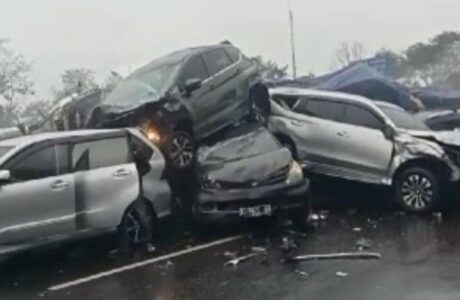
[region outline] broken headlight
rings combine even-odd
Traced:
[[[217,181],[213,179],[203,179],[202,182],[202,187],[206,189],[220,189],[221,187],[220,183]]]
[[[302,167],[296,162],[294,160],[291,164],[289,172],[286,181],[288,184],[298,182],[304,179]]]

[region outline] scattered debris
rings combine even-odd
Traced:
[[[349,274],[345,272],[339,271],[335,273],[337,274],[336,275],[340,277],[347,277]]]
[[[361,232],[362,230],[362,228],[358,227],[354,227],[352,230],[355,232]]]
[[[327,219],[328,215],[328,211],[320,211],[319,213],[315,213],[311,212],[308,216],[308,221],[323,221]]]
[[[291,236],[286,236],[282,238],[282,244],[280,247],[280,248],[284,253],[288,253],[292,251],[294,249],[298,248],[298,246],[297,244]]]
[[[234,267],[241,263],[246,261],[259,255],[259,253],[252,253],[232,259],[228,261],[223,265],[225,266],[232,266]]]
[[[295,269],[294,273],[295,271],[295,273],[300,275],[304,277],[309,277],[309,273],[306,272],[298,269]]]
[[[371,248],[371,244],[370,240],[364,238],[361,238],[357,241],[356,245],[359,251],[367,250]]]
[[[225,257],[228,258],[233,259],[237,257],[238,253],[238,251],[230,252],[232,251],[225,251],[224,254]]]
[[[268,252],[268,250],[266,248],[258,246],[255,246],[251,247],[251,249],[252,252],[266,255]]]
[[[433,215],[434,218],[436,219],[437,223],[442,223],[443,218],[443,214],[440,212],[434,212]]]
[[[342,253],[320,254],[313,254],[296,256],[285,259],[286,262],[307,261],[319,260],[348,259],[380,259],[381,257],[380,253],[364,252],[353,252],[349,253]]]
[[[306,233],[298,231],[292,230],[286,230],[286,234],[287,232],[288,234],[296,237],[306,238],[309,236]]]

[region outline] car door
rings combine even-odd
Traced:
[[[213,89],[211,93],[211,98],[207,104],[209,107],[208,114],[206,115],[207,123],[203,129],[204,133],[203,135],[208,135],[231,123],[235,118],[234,113],[238,113],[238,109],[242,104],[237,102],[238,96],[238,91],[237,76],[239,71],[237,65],[223,48],[215,48],[202,54],[203,59],[207,68],[212,76]]]
[[[118,225],[127,206],[139,196],[139,179],[135,165],[132,161],[127,142],[127,136],[124,134],[120,136],[101,137],[97,139],[83,140],[76,142],[71,145],[71,161],[75,176],[76,207],[77,215],[76,223],[79,230],[88,229],[94,229],[111,228]]]
[[[384,134],[385,123],[378,115],[369,108],[356,104],[347,104],[343,116],[343,124],[337,134],[340,139],[342,156],[347,163],[347,167],[358,174],[364,175],[371,180],[379,177],[386,176],[392,155],[394,146],[392,141],[386,138]]]
[[[69,173],[66,156],[68,149],[66,145],[47,145],[27,149],[15,156],[1,167],[10,171],[12,180],[0,186],[0,243],[4,244],[11,243],[31,242],[59,235],[67,235],[75,232],[75,214],[74,183],[73,174]]]
[[[337,133],[341,128],[341,124],[336,121],[343,112],[345,105],[340,102],[332,100],[316,98],[299,98],[299,100],[293,109],[297,116],[292,122],[294,130],[292,131],[293,139],[297,141],[297,152],[300,160],[309,162],[319,166],[323,165],[330,166],[340,166],[344,163],[340,148],[340,139]]]
[[[197,79],[201,80],[201,86],[188,94],[186,93],[183,94],[183,102],[190,113],[193,121],[194,129],[195,134],[199,136],[203,128],[206,128],[208,121],[207,116],[213,113],[212,108],[209,104],[213,98],[211,94],[213,87],[213,82],[200,54],[197,54],[189,59],[182,70],[179,80],[181,86],[185,86],[186,81],[192,79]]]

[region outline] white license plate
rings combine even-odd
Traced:
[[[241,217],[245,217],[249,218],[253,217],[270,216],[272,215],[272,210],[271,205],[260,205],[258,206],[248,207],[244,207],[239,209],[239,214]]]

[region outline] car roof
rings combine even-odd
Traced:
[[[373,104],[375,101],[369,99],[362,96],[355,95],[341,92],[329,91],[310,89],[306,88],[290,87],[278,87],[269,89],[271,95],[301,96],[312,97],[325,98],[329,98],[333,99],[342,100],[345,102],[367,104]]]
[[[76,137],[88,137],[120,132],[125,131],[122,129],[99,129],[97,130],[80,130],[70,131],[50,132],[27,135],[6,140],[0,141],[0,147],[10,147],[23,146],[39,142],[58,139]]]

